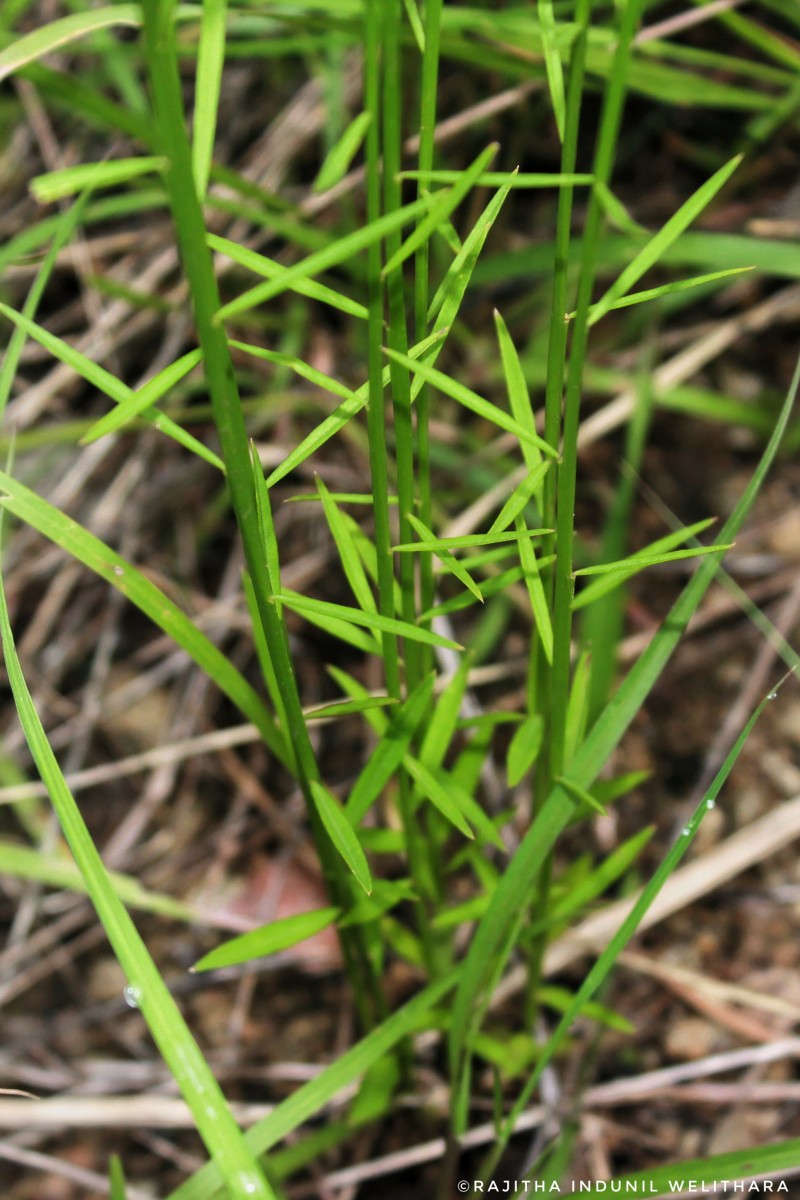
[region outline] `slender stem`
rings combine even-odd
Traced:
[[[566,386],[562,440],[562,460],[559,466],[556,524],[556,554],[553,600],[554,651],[551,693],[550,772],[554,779],[563,773],[566,717],[570,678],[570,646],[572,626],[574,516],[577,468],[577,438],[580,415],[580,404],[589,332],[588,318],[595,278],[597,251],[603,215],[596,187],[590,195],[581,255],[581,270]],[[612,170],[626,85],[628,61],[642,0],[629,0],[622,11],[619,38],[608,81],[595,158],[593,174],[597,183],[607,184]]]
[[[285,706],[289,737],[292,741],[319,858],[332,902],[346,909],[354,903],[355,893],[320,819],[310,791],[310,783],[320,775],[306,727],[282,618],[271,600],[273,590],[263,551],[250,463],[247,432],[225,330],[217,318],[220,302],[203,216],[194,185],[191,150],[186,130],[174,42],[174,4],[169,0],[144,0],[145,38],[158,135],[167,164],[165,177],[181,259],[187,276],[215,424],[226,469],[226,477],[258,611]],[[342,939],[343,951],[362,1020],[369,1026],[384,1009],[380,988],[368,954],[366,940],[354,930],[347,930]]]
[[[383,109],[384,203],[386,212],[396,211],[402,204],[401,183],[398,177],[401,167],[402,117],[402,77],[400,0],[383,0],[382,13],[384,105]],[[409,372],[392,359],[390,370],[398,490],[399,534],[401,542],[413,541],[415,536],[407,516],[415,510],[416,496],[413,429]],[[388,344],[391,349],[407,355],[408,345],[403,267],[399,265],[386,279],[389,317]],[[416,555],[400,555],[400,580],[403,618],[413,624],[416,619]],[[405,641],[404,650],[406,685],[407,691],[413,690],[422,679],[422,661],[418,642]],[[386,252],[389,257],[401,246],[402,234],[399,229],[386,238]]]
[[[373,242],[368,249],[368,360],[369,402],[367,416],[373,511],[378,574],[379,609],[383,616],[394,617],[394,576],[390,532],[388,493],[389,489],[386,447],[384,390],[382,380],[383,360],[382,356],[384,288],[381,275],[382,259],[380,242]],[[381,216],[381,181],[382,177],[380,124],[381,108],[381,53],[382,0],[367,0],[365,15],[365,109],[371,116],[366,142],[367,220],[370,224]],[[402,696],[397,637],[383,632],[382,642],[387,691],[398,699]]]
[[[426,0],[424,15],[425,48],[422,60],[418,167],[421,172],[431,170],[434,162],[434,138],[440,50],[441,0]],[[419,509],[421,518],[430,529],[432,504],[429,421],[430,398],[428,386],[423,386],[416,399],[416,438]],[[418,343],[427,335],[427,313],[429,298],[429,243],[425,240],[415,254],[415,335]],[[432,556],[422,554],[420,564],[420,607],[423,612],[430,609],[434,602],[434,581]],[[424,179],[418,181],[417,197],[422,198],[428,186]],[[422,651],[426,669],[431,660],[431,650],[427,648]]]

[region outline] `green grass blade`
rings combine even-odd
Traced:
[[[404,756],[404,764],[409,774],[416,784],[418,789],[455,828],[466,838],[474,840],[475,835],[462,814],[461,808],[453,799],[451,790],[447,788],[435,774],[410,755]],[[494,829],[491,833],[496,836]]]
[[[225,52],[225,39],[227,8],[227,0],[203,0],[195,89],[194,119],[192,149],[192,167],[196,191],[201,203],[207,190],[216,132],[217,112],[220,94]]]
[[[141,12],[138,4],[125,4],[84,12],[79,12],[47,24],[20,38],[0,52],[0,81],[21,68],[97,30],[119,25],[138,27],[141,23]]]
[[[229,940],[205,955],[190,968],[193,973],[237,965],[286,950],[315,935],[331,925],[339,915],[340,909],[329,907],[282,918]]]
[[[173,602],[130,563],[93,535],[5,472],[0,472],[0,491],[5,494],[0,501],[3,507],[34,528],[103,578],[123,594],[186,652],[259,730],[268,746],[283,763],[291,761],[284,745],[283,737],[257,693],[231,663]]]
[[[252,271],[270,280],[282,280],[289,274],[290,269],[265,256],[218,235],[208,234],[207,241],[209,247]],[[310,279],[294,277],[287,280],[287,288],[292,291],[318,301],[338,310],[363,319],[367,319],[368,312],[364,305],[327,286]],[[253,353],[256,348],[241,346]]]
[[[402,762],[423,717],[428,710],[433,691],[434,678],[432,674],[422,681],[392,717],[386,730],[361,773],[348,798],[345,808],[348,818],[353,825],[358,825]]]
[[[377,612],[377,606],[350,528],[321,478],[317,477],[317,486],[327,521],[338,550],[343,569],[359,607],[364,611]]]
[[[558,42],[558,32],[555,19],[552,0],[538,0],[537,9],[540,23],[546,71],[552,106],[560,141],[563,143],[565,135],[566,113],[565,91],[562,65]]]
[[[514,733],[507,753],[507,775],[509,787],[515,787],[522,779],[537,759],[543,741],[544,723],[542,716],[537,713],[525,719]]]
[[[330,150],[312,186],[314,192],[323,192],[335,186],[344,176],[362,145],[371,120],[371,112],[361,112],[346,128],[338,141]]]
[[[31,194],[41,203],[48,204],[77,194],[87,190],[95,190],[127,183],[138,177],[162,171],[166,165],[166,159],[151,156],[145,157],[127,158],[104,162],[82,164],[44,174],[33,179],[30,184]]]
[[[584,607],[612,591],[638,572],[640,567],[635,565],[641,558],[667,551],[694,537],[715,523],[715,518],[708,518],[657,540],[642,550],[626,559],[631,564],[629,569],[595,579],[578,594],[573,601],[573,610]]]
[[[697,1191],[697,1181],[702,1180],[707,1192],[712,1195],[715,1190],[722,1194],[725,1181],[747,1180],[755,1176],[764,1176],[775,1185],[769,1190],[779,1194],[779,1182],[774,1178],[782,1172],[794,1172],[800,1160],[800,1138],[772,1144],[754,1146],[704,1158],[699,1158],[614,1178],[602,1189],[595,1185],[582,1194],[595,1199],[610,1194],[612,1183],[620,1185],[618,1191],[622,1194],[634,1195],[646,1192],[654,1198],[676,1194],[689,1194],[693,1189]],[[751,1191],[751,1195],[766,1194],[766,1188]],[[738,1189],[740,1193],[748,1194],[748,1189],[743,1185]],[[730,1183],[726,1190],[735,1195]],[[784,1195],[790,1195],[788,1184]]]
[[[18,313],[0,302],[0,311],[19,328],[35,339],[61,361],[72,368],[87,381],[118,404],[128,403],[134,405],[139,394],[79,351],[41,326]],[[164,414],[146,409],[138,414],[210,464],[224,471],[224,464],[220,458]]]
[[[427,724],[418,755],[420,762],[429,769],[434,770],[442,764],[456,729],[463,700],[466,692],[471,657],[467,654],[462,659],[453,675],[438,698],[432,719]]]
[[[498,407],[482,398],[464,385],[425,363],[416,361],[408,355],[387,348],[384,352],[391,359],[453,399],[464,407],[508,432],[512,433],[521,441],[537,447],[550,458],[557,458],[557,452],[543,439],[531,433]]]
[[[535,497],[537,501],[537,506],[541,509],[542,486],[546,475],[552,464],[548,461],[542,461],[527,473],[508,498],[489,529],[490,533],[503,532],[521,516],[531,499]]]
[[[381,272],[385,276],[390,275],[433,235],[446,220],[468,193],[491,160],[496,156],[498,144],[492,144],[485,149],[471,165],[460,175],[458,180],[448,192],[434,198],[427,216],[420,222],[404,242],[389,259]]]
[[[369,397],[369,384],[364,384],[348,396],[341,405],[304,438],[302,442],[289,454],[280,466],[273,471],[267,480],[267,484],[270,488],[303,463],[367,405]],[[411,350],[412,355],[422,354],[442,340],[445,334],[441,331],[430,336]],[[389,380],[389,367],[382,372],[382,385],[387,387]],[[337,384],[337,389],[344,386]],[[327,390],[335,390],[332,386]]]
[[[348,817],[331,793],[319,782],[311,780],[311,791],[321,820],[335,848],[364,891],[369,895],[372,890],[372,880],[366,858]]]
[[[533,441],[520,443],[524,460],[531,473],[541,466],[541,453],[536,443],[537,433],[527,384],[517,352],[504,321],[499,312],[495,310],[494,316],[503,369],[512,415],[519,425],[527,430]]]
[[[554,637],[552,617],[549,604],[546,597],[535,550],[529,538],[521,537],[518,543],[519,556],[529,597],[533,619],[548,664],[553,665]],[[522,529],[522,517],[516,517],[515,521],[518,531]]]
[[[441,547],[438,551],[433,551],[446,570],[455,576],[475,597],[479,602],[483,603],[483,597],[479,587],[468,572],[449,550]],[[419,519],[409,512],[408,521],[412,526],[429,545],[433,545],[437,540],[434,533]]]
[[[487,910],[476,931],[464,963],[452,1013],[450,1056],[453,1078],[459,1079],[462,1060],[475,1021],[480,1018],[480,1005],[476,1010],[476,997],[480,996],[488,978],[497,973],[499,962],[510,950],[506,941],[511,926],[527,902],[539,870],[573,813],[573,802],[560,787],[555,787],[546,799],[495,890]],[[713,557],[702,562],[676,602],[664,624],[615,693],[570,764],[570,779],[580,787],[588,788],[638,712],[701,601],[718,567]],[[750,510],[781,443],[800,382],[800,359],[785,401],[768,444],[740,499],[719,535],[719,544],[727,544],[737,533]]]
[[[656,287],[625,295],[610,305],[610,310],[620,309],[688,290],[735,276],[748,273],[756,268],[752,266],[744,266],[714,272],[668,283]],[[595,308],[593,305],[590,309],[590,319],[594,314]],[[567,314],[569,320],[575,317],[575,312]]]
[[[60,824],[100,920],[129,982],[128,995],[141,1011],[155,1041],[191,1111],[198,1130],[218,1168],[230,1194],[236,1200],[276,1200],[253,1154],[247,1147],[218,1084],[122,902],[117,895],[51,749],[28,690],[17,657],[7,609],[4,587],[0,580],[0,629],[6,666],[19,718],[39,773],[47,787]]]
[[[398,619],[386,617],[381,614],[370,613],[346,606],[285,593],[275,594],[275,599],[303,614],[316,614],[322,617],[337,618],[345,622],[396,635],[410,640],[451,649],[459,650],[464,649],[460,644],[441,636]]]
[[[164,368],[153,378],[118,404],[117,408],[112,410],[93,425],[81,439],[84,444],[89,444],[110,433],[114,432],[155,405],[161,399],[179,382],[202,361],[202,352],[197,349],[187,353]]]
[[[495,533],[462,535],[444,538],[434,538],[424,541],[405,543],[392,547],[393,551],[406,553],[460,549],[468,549],[480,546],[517,542],[546,534],[553,531],[547,529],[537,528],[532,529],[522,528],[514,532],[507,531]]]
[[[89,194],[85,192],[57,221],[54,229],[52,242],[31,285],[21,313],[28,321],[33,321],[40,302],[55,267],[60,250],[68,244],[84,215],[89,201]],[[15,327],[4,353],[0,367],[0,413],[5,411],[25,341],[25,331],[19,327]]]
[[[506,182],[498,191],[486,207],[469,234],[465,239],[461,250],[450,265],[429,306],[427,316],[429,324],[449,327],[455,318],[477,262],[478,257],[508,195],[511,184]]]
[[[527,1102],[543,1071],[565,1039],[575,1019],[609,974],[621,952],[633,936],[646,912],[687,851],[704,817],[715,806],[716,798],[740,754],[749,735],[773,693],[765,698],[747,721],[705,795],[684,827],[680,835],[650,878],[617,931],[611,938],[588,973],[557,1026],[540,1052],[536,1067],[515,1104],[493,1154],[500,1153],[513,1129],[514,1121]]]
[[[662,554],[652,555],[642,554],[634,558],[628,557],[617,562],[604,564],[598,564],[588,567],[576,569],[573,573],[576,577],[581,576],[614,574],[619,572],[628,574],[633,564],[642,569],[684,559],[725,552],[733,547],[733,543],[694,548],[693,549],[674,551]]]
[[[86,894],[87,888],[85,879],[74,862],[58,851],[45,851],[0,839],[0,872],[17,878],[35,881],[46,886]],[[167,895],[149,891],[133,877],[116,872],[108,872],[108,882],[121,902],[133,908],[154,913],[185,922],[197,922],[197,912]]]
[[[428,1014],[455,986],[457,975],[452,973],[428,986],[320,1073],[277,1106],[270,1114],[247,1131],[245,1139],[253,1154],[263,1154],[319,1111],[345,1087],[364,1074],[376,1062],[382,1059],[410,1033],[422,1027]],[[169,1196],[167,1200],[209,1200],[218,1194],[223,1182],[216,1164],[208,1164]]]
[[[593,325],[608,312],[617,300],[629,292],[631,287],[653,266],[663,257],[664,253],[705,209],[732,175],[742,160],[742,155],[737,155],[722,167],[691,196],[665,224],[662,228],[640,251],[598,302],[592,307],[588,325]]]
[[[371,245],[378,243],[394,231],[413,220],[425,206],[419,202],[413,202],[340,239],[288,268],[281,276],[256,286],[222,307],[217,314],[217,321],[226,320],[278,296],[291,287],[297,280],[308,280],[328,269],[349,260]]]
[[[120,1160],[117,1155],[112,1155],[109,1164],[109,1174],[110,1200],[126,1200],[126,1184],[122,1165]]]

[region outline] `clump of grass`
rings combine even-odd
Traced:
[[[276,1146],[357,1079],[362,1081],[352,1112],[329,1144],[342,1143],[367,1113],[373,1121],[391,1112],[397,1080],[408,1076],[411,1034],[430,1028],[446,1036],[452,1120],[441,1180],[442,1196],[452,1189],[458,1146],[473,1118],[475,1058],[504,1063],[516,1028],[499,1035],[485,1018],[511,959],[527,967],[521,1021],[531,1065],[511,1104],[498,1089],[496,1135],[482,1177],[495,1171],[519,1116],[576,1019],[600,1011],[593,1002],[657,892],[680,863],[764,705],[757,706],[695,812],[541,1045],[531,1033],[547,1000],[542,981],[545,947],[566,918],[554,854],[562,834],[635,786],[637,777],[598,781],[668,661],[749,513],[788,426],[797,375],[770,429],[757,466],[732,513],[709,545],[695,542],[710,522],[681,527],[630,553],[631,474],[617,485],[596,562],[576,553],[578,454],[593,328],[619,310],[659,304],[664,314],[756,265],[769,271],[768,255],[753,238],[700,237],[686,232],[742,168],[741,154],[713,164],[703,182],[654,233],[636,224],[612,190],[628,93],[750,108],[750,143],[771,132],[765,84],[788,112],[798,97],[785,47],[739,13],[722,15],[763,57],[740,65],[735,84],[717,81],[718,55],[697,51],[688,68],[682,43],[639,32],[649,6],[634,1],[597,16],[592,0],[503,10],[369,0],[362,5],[279,6],[265,14],[215,0],[197,10],[147,0],[140,6],[83,10],[6,41],[0,75],[27,74],[48,101],[68,100],[79,116],[136,140],[134,154],[52,171],[31,184],[39,201],[68,203],[0,251],[4,263],[48,247],[23,307],[0,306],[12,330],[0,381],[5,404],[26,339],[32,339],[116,405],[81,431],[84,444],[151,426],[222,478],[245,557],[244,591],[261,678],[258,687],[145,572],[18,479],[11,465],[0,476],[4,507],[109,583],[183,649],[249,722],[299,789],[330,902],[316,912],[271,923],[218,946],[195,964],[199,972],[275,954],[336,923],[360,1028],[360,1041],[244,1135],[125,908],[125,902],[191,917],[105,868],[51,749],[18,663],[4,594],[0,592],[0,625],[14,702],[82,881],[44,870],[40,879],[88,891],[148,1027],[191,1110],[212,1161],[172,1192],[172,1200],[201,1200],[225,1188],[231,1197],[273,1197],[283,1189]],[[58,255],[83,229],[153,207],[167,207],[197,341],[136,389],[36,319]],[[226,55],[327,49],[331,108],[339,113],[315,187],[336,189],[363,154],[363,206],[332,233],[309,226],[297,207],[213,161]],[[466,296],[485,271],[485,245],[511,197],[552,188],[555,223],[546,333],[531,356],[514,341],[508,316],[496,311],[491,339],[500,403],[471,388],[452,353]],[[470,62],[481,43],[487,66],[519,77],[519,62],[546,89],[561,156],[559,172],[516,171],[497,144],[486,145],[462,171],[438,171],[435,134],[442,57]],[[347,604],[300,593],[282,582],[282,541],[274,512],[278,485],[336,438],[365,437],[370,476],[359,495],[335,493],[320,478],[309,496],[329,530],[350,595]],[[290,637],[292,613],[381,666],[378,695],[340,665],[329,670],[339,694],[321,715],[360,717],[373,745],[345,796],[328,778],[314,744]],[[264,362],[333,396],[336,405],[265,475],[242,393],[247,364]],[[510,468],[491,490],[491,505],[453,534],[435,487],[438,414],[496,440]],[[469,707],[470,670],[493,637],[499,607],[521,586],[527,609],[524,699],[516,712],[476,713]],[[362,365],[355,389],[304,358],[288,333],[273,349],[261,345],[260,317],[291,303],[352,323]],[[619,680],[616,668],[627,582],[640,572],[688,558],[696,569],[645,651]],[[669,1169],[670,1179],[796,1167],[799,1147],[788,1143]],[[87,37],[117,81],[120,101],[108,99],[102,77],[73,82],[40,64],[50,52]],[[638,836],[588,872],[566,916],[573,920],[627,872],[647,837]],[[277,232],[293,252],[280,261],[211,228],[223,204],[215,180],[227,184],[226,210],[248,226]],[[191,419],[160,407],[202,368],[216,448],[191,431]],[[628,417],[626,457],[638,469],[656,396],[641,377]],[[504,796],[492,811],[479,787],[499,724],[507,723]],[[351,121],[340,89],[344,46],[363,48],[363,100]],[[421,990],[391,1013],[384,975],[392,955],[412,965]],[[223,303],[214,255],[260,280]],[[532,1168],[544,1179],[566,1169],[566,1137]],[[517,840],[511,790],[529,785],[530,821]],[[492,256],[488,266],[516,277],[536,276],[537,263]],[[591,164],[585,163],[587,110],[603,96]],[[189,122],[180,65],[196,58],[193,122]],[[415,168],[402,170],[411,111],[417,136]],[[120,24],[142,29],[140,42],[118,42],[112,32]],[[7,868],[29,878],[34,870],[21,851]],[[642,289],[638,285],[658,267],[670,278]],[[125,1196],[122,1167],[112,1168],[114,1195]],[[742,414],[729,404],[719,417],[735,422]],[[668,1175],[656,1168],[647,1178],[661,1187]]]

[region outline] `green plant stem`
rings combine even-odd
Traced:
[[[381,273],[382,262],[380,242],[372,242],[368,248],[368,363],[369,401],[367,415],[373,515],[378,577],[378,607],[383,616],[394,617],[394,577],[389,518],[388,485],[382,352],[384,288]],[[365,12],[365,109],[371,116],[366,138],[366,196],[368,225],[377,220],[382,212],[381,198],[380,96],[382,0],[367,0]],[[402,698],[398,646],[395,634],[382,633],[382,643],[386,687],[391,696]]]
[[[271,600],[273,590],[262,545],[250,465],[248,439],[225,330],[217,318],[220,302],[203,216],[194,185],[191,150],[186,130],[174,42],[174,3],[169,0],[144,0],[145,44],[158,133],[167,163],[165,178],[176,235],[189,286],[215,424],[226,469],[227,482],[257,606],[285,707],[289,736],[292,741],[316,845],[332,904],[347,909],[354,903],[353,884],[344,875],[340,862],[321,821],[309,787],[320,777],[306,726],[282,618]],[[368,1028],[383,1010],[383,1001],[363,936],[357,930],[348,930],[342,937],[343,951],[362,1020]]]
[[[422,62],[420,93],[420,111],[418,169],[423,172],[432,170],[434,159],[434,138],[440,50],[441,0],[426,0],[424,16],[425,47]],[[422,386],[416,401],[416,439],[419,515],[428,528],[432,527],[432,507],[429,421],[430,399],[428,386]],[[418,343],[426,336],[429,295],[429,244],[427,240],[420,245],[415,256],[415,336]],[[435,590],[432,555],[421,555],[419,564],[420,584],[420,611],[425,612],[433,607]],[[422,200],[426,186],[422,178],[418,181],[417,196]],[[432,663],[430,652],[423,651],[423,661],[426,671]]]
[[[563,186],[558,193],[554,272],[548,342],[545,396],[545,440],[554,447],[562,446],[562,410],[567,342],[567,303],[568,271],[574,190],[571,186]],[[575,171],[582,99],[584,91],[585,65],[593,0],[581,0],[575,19],[579,31],[573,46],[567,88],[565,131],[561,163],[562,174],[572,175]],[[532,666],[529,675],[529,696],[536,696],[536,711],[544,715],[550,738],[552,727],[560,721],[562,732],[566,714],[566,701],[561,710],[552,708],[552,690],[558,678],[561,691],[568,695],[569,665],[569,636],[567,632],[566,661],[563,650],[549,663],[540,640],[531,657]],[[543,524],[555,529],[564,480],[562,475],[567,469],[576,470],[576,459],[573,453],[568,464],[562,460],[545,476]],[[546,938],[541,936],[532,943],[529,959],[529,977],[526,992],[526,1020],[532,1027]],[[534,779],[534,809],[538,811],[551,789],[557,773],[553,760],[545,761],[544,753]],[[548,856],[544,862],[531,916],[534,923],[541,922],[547,913],[553,860]],[[551,618],[555,629],[554,567],[542,575],[550,604]],[[555,553],[555,539],[550,535],[542,541],[542,555],[546,557]]]
[[[384,211],[388,213],[398,209],[402,202],[400,178],[402,127],[402,80],[400,0],[384,0],[381,10],[383,85],[383,167]],[[431,848],[426,843],[416,816],[412,784],[405,771],[400,771],[398,779],[399,804],[411,876],[421,901],[417,908],[417,926],[427,965],[432,975],[438,974],[439,956],[431,927],[431,919],[436,898],[436,874],[432,867]],[[398,505],[399,539],[401,543],[415,540],[415,534],[409,518],[416,508],[416,486],[410,380],[408,370],[392,358],[390,365],[391,392],[394,422]],[[405,293],[402,266],[398,266],[385,278],[388,307],[388,344],[390,349],[408,354]],[[416,555],[400,555],[399,571],[403,620],[415,625],[417,614],[416,577]],[[420,645],[408,639],[404,640],[405,692],[410,693],[422,682],[424,664]],[[401,245],[402,233],[398,230],[386,238],[387,262]]]

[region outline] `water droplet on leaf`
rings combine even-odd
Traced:
[[[132,1008],[139,1008],[142,994],[141,988],[136,985],[129,985],[124,988],[123,996],[126,1004]]]

